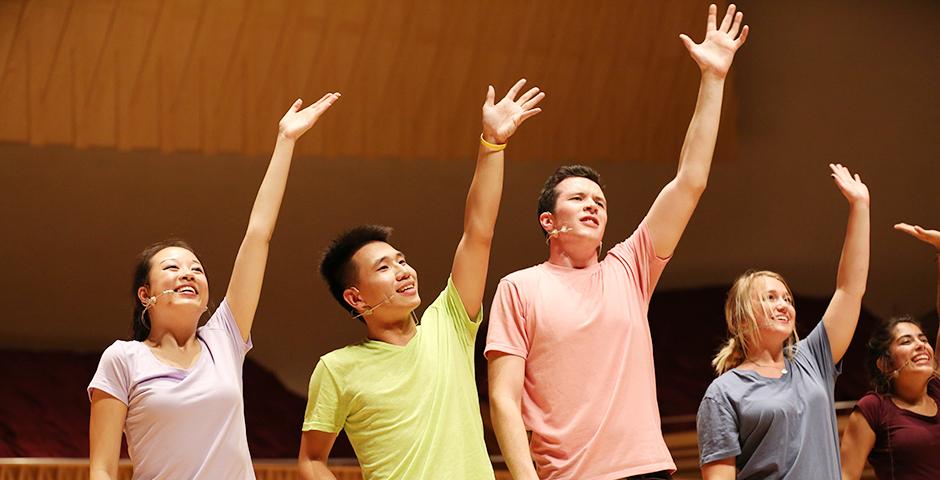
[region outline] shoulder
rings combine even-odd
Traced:
[[[324,355],[320,359],[320,364],[332,371],[347,369],[353,369],[368,357],[370,351],[366,345],[368,341],[365,340],[334,350]]]
[[[875,407],[880,407],[886,401],[891,401],[882,395],[875,392],[868,392],[857,401],[856,406],[861,409],[865,409]]]
[[[517,287],[531,282],[536,281],[544,276],[545,271],[543,266],[540,264],[513,272],[505,276],[500,280],[500,284],[506,283]]]
[[[928,383],[928,394],[932,396],[935,399],[940,399],[940,378],[933,376]]]
[[[736,402],[742,389],[743,383],[739,374],[732,369],[720,375],[711,382],[705,392],[704,399],[708,399],[725,404],[731,404]]]
[[[854,409],[859,412],[873,430],[879,425],[881,420],[888,411],[886,408],[891,401],[887,396],[874,392],[869,392],[857,401]]]
[[[140,341],[129,341],[117,340],[104,350],[101,358],[102,362],[107,361],[125,361],[130,357],[136,354],[140,348],[147,348]]]

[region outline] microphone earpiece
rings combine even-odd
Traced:
[[[400,293],[396,292],[390,296],[386,296],[385,300],[379,303],[374,306],[370,306],[365,310],[359,314],[354,316],[353,319],[357,318],[372,314],[377,308],[389,302],[389,301]]]
[[[912,360],[909,359],[909,360],[905,362],[902,366],[890,372],[888,375],[892,377],[892,378],[896,378],[901,370],[902,370],[912,363]]]

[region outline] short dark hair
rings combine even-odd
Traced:
[[[387,242],[392,232],[392,227],[376,225],[360,225],[347,230],[335,238],[325,250],[321,259],[319,267],[320,274],[326,282],[332,295],[342,308],[354,316],[359,313],[343,299],[343,293],[355,280],[356,271],[351,261],[352,257],[364,246],[373,242]]]
[[[603,189],[599,173],[591,167],[580,165],[561,166],[547,179],[540,192],[538,199],[537,221],[544,212],[554,213],[555,208],[558,196],[557,185],[567,178],[574,177],[580,177],[588,179],[599,185]],[[539,220],[539,228],[543,235],[547,237],[548,233],[543,229]]]
[[[885,368],[895,368],[891,362],[890,347],[895,339],[895,329],[899,323],[910,323],[923,330],[922,324],[913,317],[906,315],[893,317],[880,323],[872,332],[867,344],[867,366],[869,371],[871,387],[877,392],[882,394],[891,393],[893,389],[893,374],[882,370],[878,363],[882,361]]]
[[[150,271],[152,267],[151,262],[154,255],[166,248],[175,247],[186,249],[196,255],[195,250],[186,242],[177,238],[172,238],[149,245],[137,256],[137,263],[134,271],[132,295],[134,306],[132,325],[133,339],[139,341],[146,340],[149,336],[151,328],[150,318],[138,296],[138,289],[142,286],[148,284]]]

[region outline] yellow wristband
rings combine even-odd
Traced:
[[[507,147],[508,143],[500,144],[494,144],[487,141],[483,138],[483,133],[481,133],[480,138],[480,143],[485,147],[495,152],[502,151]]]

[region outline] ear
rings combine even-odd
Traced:
[[[360,293],[357,288],[353,287],[349,287],[343,291],[343,298],[347,304],[354,308],[361,313],[367,309],[368,305],[362,298]]]
[[[891,370],[888,364],[888,357],[882,356],[876,360],[876,364],[878,368],[883,374],[887,374]]]
[[[137,289],[137,295],[140,302],[145,306],[147,305],[151,296],[149,292],[149,289],[147,285],[143,285]]]
[[[552,213],[548,212],[544,212],[539,215],[539,222],[545,232],[550,232],[556,228],[554,222],[554,217]]]

